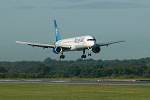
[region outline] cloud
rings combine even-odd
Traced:
[[[83,4],[69,6],[57,7],[50,7],[53,9],[118,9],[133,8],[150,8],[150,6],[145,5],[136,3],[131,3],[117,2],[89,2],[91,3]]]

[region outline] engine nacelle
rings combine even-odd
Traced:
[[[62,52],[62,48],[60,47],[55,47],[54,49],[53,47],[53,52],[56,54],[60,54],[58,53]]]
[[[93,52],[95,53],[99,53],[101,49],[98,45],[95,45],[92,49]]]

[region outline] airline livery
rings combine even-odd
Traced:
[[[62,39],[61,40],[59,32],[56,22],[56,20],[54,20],[55,31],[56,39],[56,43],[55,41],[54,45],[45,44],[33,43],[26,42],[16,41],[16,43],[26,44],[34,47],[37,46],[35,47],[49,48],[53,48],[53,52],[56,54],[57,54],[61,53],[60,58],[60,59],[64,59],[65,57],[65,55],[63,53],[67,51],[83,51],[83,55],[80,57],[83,58],[85,59],[86,58],[85,51],[86,49],[89,50],[88,56],[91,56],[91,50],[94,53],[99,53],[101,49],[100,47],[103,46],[107,46],[115,43],[126,42],[124,41],[117,41],[105,43],[96,43],[96,39],[93,36],[89,35],[77,37],[72,38]]]

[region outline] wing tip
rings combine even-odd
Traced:
[[[20,43],[20,41],[15,41],[15,43]]]

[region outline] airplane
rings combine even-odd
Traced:
[[[117,41],[105,43],[96,43],[96,39],[93,36],[89,35],[76,37],[64,39],[61,39],[60,36],[56,21],[55,19],[54,21],[55,30],[56,42],[52,45],[48,44],[44,44],[34,43],[26,42],[16,41],[16,43],[25,44],[35,47],[42,47],[43,49],[48,48],[53,48],[53,52],[56,54],[60,54],[61,52],[60,59],[64,59],[65,57],[66,56],[62,53],[69,51],[83,51],[83,55],[80,57],[84,59],[86,58],[85,50],[88,49],[89,53],[88,52],[88,56],[91,56],[91,50],[94,53],[99,53],[101,51],[101,47],[103,46],[107,46],[113,44],[122,42],[126,42],[122,40],[123,41]]]

